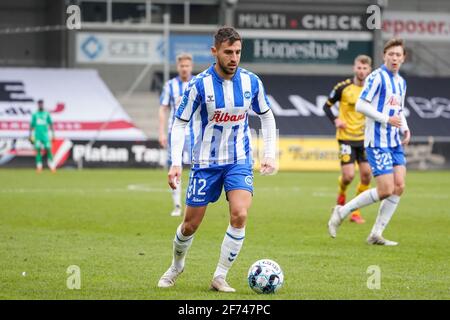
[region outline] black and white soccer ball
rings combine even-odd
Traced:
[[[275,261],[268,259],[262,259],[255,262],[250,268],[248,274],[248,283],[251,289],[257,293],[262,294],[268,294],[277,292],[282,286],[284,281],[284,276],[283,272],[280,267]]]

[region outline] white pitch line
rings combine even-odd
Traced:
[[[66,188],[62,189],[38,188],[28,188],[6,189],[0,189],[0,194],[15,193],[27,194],[28,193],[69,193],[88,194],[96,192],[111,193],[145,192],[160,192],[165,193],[170,191],[169,187],[165,188],[160,186],[153,186],[146,184],[130,184],[125,188],[102,188],[94,189]],[[256,191],[276,193],[289,191],[301,193],[305,195],[311,195],[314,197],[319,197],[330,198],[335,196],[335,192],[329,191],[325,188],[308,189],[295,186],[293,187],[255,187]],[[415,193],[408,193],[404,196],[416,198],[435,199],[449,199],[450,195],[446,194]]]
[[[57,188],[59,189],[41,188],[28,188],[6,189],[0,189],[0,193],[24,193],[22,194],[31,193],[75,193],[86,194],[95,192],[114,193],[119,193],[136,192],[134,191],[143,192],[170,192],[170,187],[164,188],[154,187],[142,185],[128,185],[127,188],[108,188],[88,189],[70,188],[72,189],[64,188],[66,189]]]
[[[170,190],[169,186],[166,188],[164,188],[154,187],[142,184],[131,184],[127,186],[127,189],[130,191],[152,192],[169,192]]]
[[[77,193],[84,194],[96,192],[104,192],[108,193],[119,192],[128,192],[128,190],[121,188],[114,189],[110,188],[102,189],[61,189],[31,189],[27,189],[22,188],[18,189],[6,189],[0,190],[0,193],[25,193],[23,194],[30,193]]]
[[[124,188],[101,188],[95,189],[65,188],[61,189],[61,188],[56,189],[46,188],[27,188],[5,189],[0,189],[0,193],[79,193],[83,194],[95,192],[115,193],[132,192],[136,191],[143,192],[169,192],[170,190],[169,186],[166,188],[157,187],[153,187],[148,185],[141,184],[131,184]]]

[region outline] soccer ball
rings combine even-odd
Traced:
[[[268,259],[262,259],[255,262],[250,268],[248,274],[248,283],[251,289],[257,293],[261,294],[265,294],[274,293],[280,289],[283,283],[284,279],[283,272],[280,267],[275,261]]]

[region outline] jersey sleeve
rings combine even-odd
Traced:
[[[344,88],[345,87],[344,82],[339,82],[341,83],[336,84],[333,89],[330,93],[326,102],[327,106],[331,108],[336,102],[340,101],[340,100],[342,96],[342,92]]]
[[[164,86],[160,96],[160,105],[163,105],[168,106],[170,101],[170,83],[171,82],[167,81]]]
[[[201,96],[197,87],[194,82],[193,84],[188,86],[188,87],[184,93],[182,99],[178,108],[175,116],[179,119],[185,121],[190,121],[191,117],[195,112],[200,104],[201,100]]]
[[[365,83],[363,89],[361,93],[360,98],[369,102],[372,102],[374,98],[379,92],[381,85],[381,75],[378,71],[377,73],[373,73],[369,75],[365,81]]]
[[[259,114],[263,114],[269,111],[270,109],[270,103],[265,93],[265,90],[262,82],[259,78],[255,77],[256,78],[255,82],[256,92],[253,98],[251,105],[252,110],[256,113]]]

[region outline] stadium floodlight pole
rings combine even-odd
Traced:
[[[234,17],[236,6],[238,2],[238,0],[227,0],[226,3],[224,10],[225,12],[225,25],[234,25]]]
[[[382,58],[382,42],[383,42],[382,38],[382,34],[380,30],[375,29],[373,33],[373,52],[374,62],[374,66],[378,66],[382,64],[383,63]]]
[[[184,23],[185,25],[189,25],[190,23],[190,3],[189,1],[185,1],[184,4]]]
[[[163,16],[164,29],[163,33],[164,49],[164,64],[163,83],[166,83],[169,79],[170,70],[169,51],[169,45],[170,25],[170,14],[166,12]]]
[[[383,46],[382,29],[375,28],[373,31],[373,48],[374,66],[378,66],[382,64],[383,62],[382,55],[383,57]],[[374,2],[380,9],[380,13],[382,18],[384,12],[383,12],[385,7],[387,6],[388,0],[375,0]]]
[[[107,8],[107,24],[111,24],[112,22],[112,0],[107,0],[107,4],[106,2]]]
[[[146,22],[147,24],[151,24],[151,7],[152,5],[150,0],[147,0],[146,3]]]

